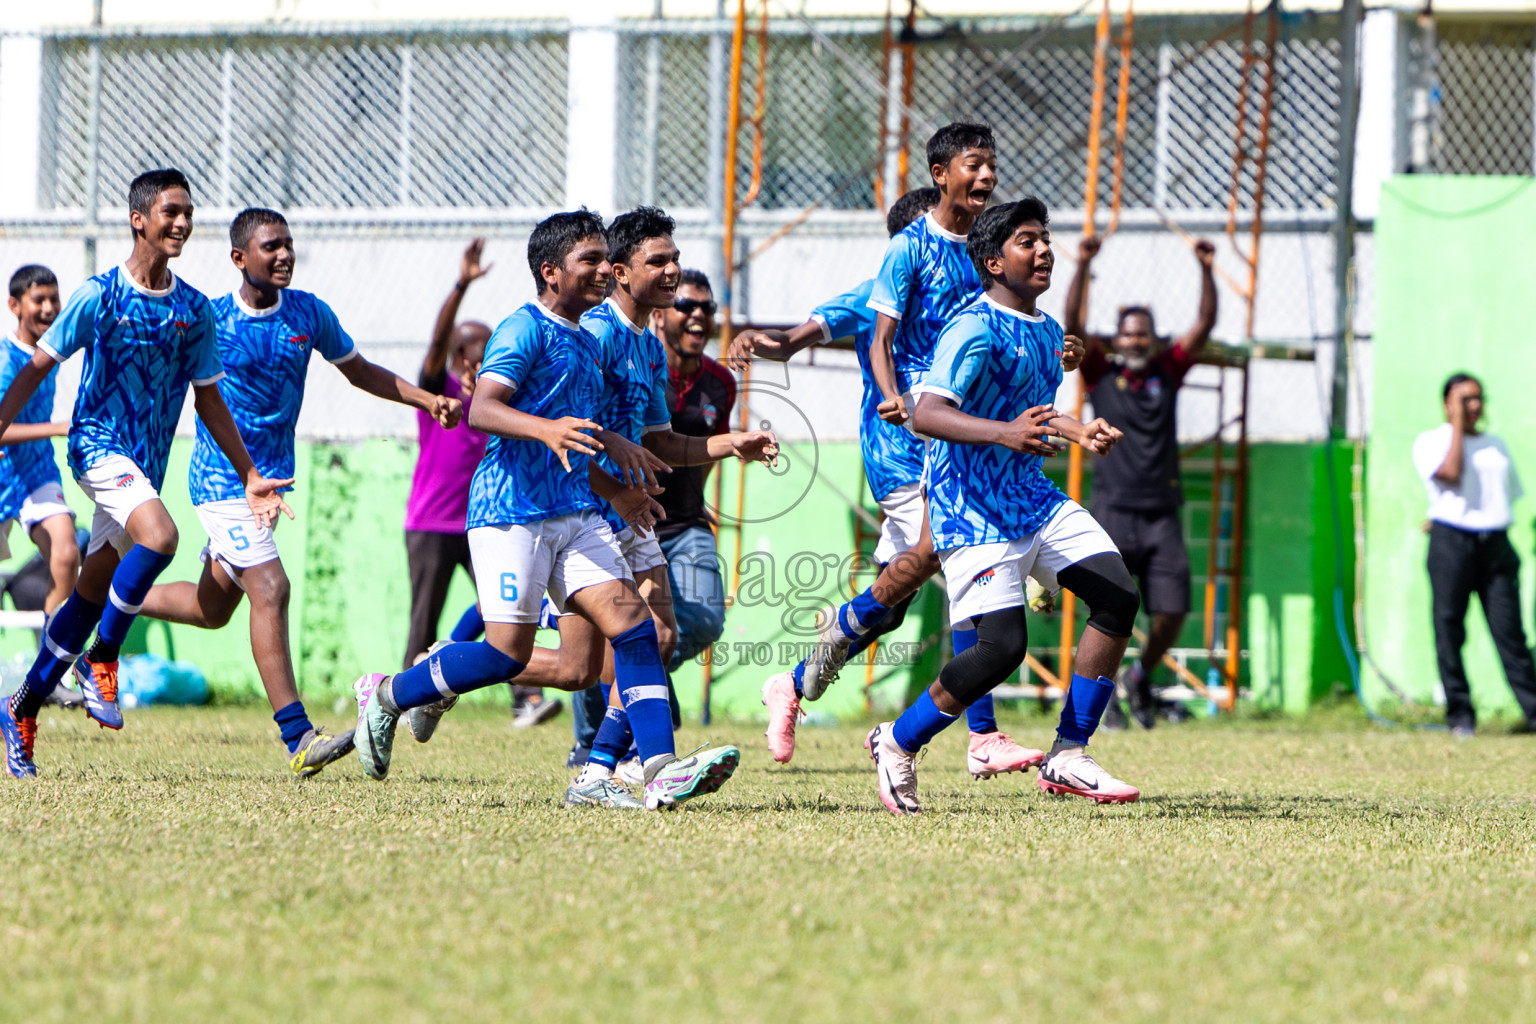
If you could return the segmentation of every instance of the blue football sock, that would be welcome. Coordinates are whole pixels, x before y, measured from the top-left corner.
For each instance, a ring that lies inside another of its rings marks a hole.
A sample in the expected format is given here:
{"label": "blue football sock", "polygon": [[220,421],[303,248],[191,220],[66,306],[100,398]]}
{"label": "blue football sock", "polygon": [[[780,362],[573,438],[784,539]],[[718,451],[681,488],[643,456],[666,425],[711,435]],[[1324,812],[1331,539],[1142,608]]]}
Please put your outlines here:
{"label": "blue football sock", "polygon": [[294,701],[280,709],[272,716],[280,729],[281,738],[290,754],[295,752],[298,743],[313,727],[301,701]]}
{"label": "blue football sock", "polygon": [[484,631],[484,621],[478,604],[473,604],[465,611],[450,634],[450,640],[456,642],[471,641],[479,638]]}
{"label": "blue football sock", "polygon": [[588,760],[612,770],[627,754],[633,741],[633,735],[627,715],[622,709],[609,706],[594,740]]}
{"label": "blue football sock", "polygon": [[106,604],[98,628],[98,640],[90,652],[90,660],[99,663],[115,661],[146,596],[157,578],[172,563],[173,555],[159,552],[136,543],[122,558],[113,575]]}
{"label": "blue football sock", "polygon": [[892,735],[897,744],[910,753],[915,753],[932,740],[936,735],[955,721],[957,717],[948,715],[939,710],[928,691],[924,690],[916,702],[903,713],[893,724]]}
{"label": "blue football sock", "polygon": [[451,644],[439,650],[418,664],[393,676],[391,684],[393,702],[403,711],[434,703],[449,696],[471,692],[484,687],[506,682],[519,674],[525,666],[486,642],[473,641]]}
{"label": "blue football sock", "polygon": [[1084,745],[1088,744],[1114,692],[1115,682],[1104,677],[1093,679],[1074,673],[1061,712],[1057,733],[1060,739],[1069,743]]}
{"label": "blue football sock", "polygon": [[650,762],[654,757],[675,755],[671,710],[666,674],[662,666],[654,620],[647,619],[612,639],[617,686],[642,762]]}
{"label": "blue football sock", "polygon": [[875,599],[870,587],[839,609],[840,621],[845,627],[853,627],[850,632],[863,633],[876,625],[890,613],[890,608]]}
{"label": "blue football sock", "polygon": [[805,667],[805,662],[801,660],[792,671],[792,675],[796,696],[803,698],[803,678]]}
{"label": "blue football sock", "polygon": [[16,717],[35,717],[43,702],[68,671],[81,652],[103,613],[103,606],[90,602],[75,591],[55,613],[46,628],[43,643],[22,687],[12,695],[11,710]]}

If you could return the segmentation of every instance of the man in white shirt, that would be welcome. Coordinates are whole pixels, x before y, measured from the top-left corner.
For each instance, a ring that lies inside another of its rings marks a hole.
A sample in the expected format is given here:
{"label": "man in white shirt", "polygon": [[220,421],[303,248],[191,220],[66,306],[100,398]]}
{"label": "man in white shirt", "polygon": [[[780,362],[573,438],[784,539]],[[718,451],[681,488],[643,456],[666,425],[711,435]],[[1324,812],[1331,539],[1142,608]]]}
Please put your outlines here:
{"label": "man in white shirt", "polygon": [[1457,373],[1442,388],[1447,422],[1418,436],[1413,447],[1414,464],[1429,492],[1430,539],[1428,557],[1438,669],[1446,698],[1447,722],[1454,736],[1471,737],[1477,720],[1461,655],[1466,636],[1465,621],[1471,594],[1477,594],[1507,679],[1524,714],[1528,729],[1536,729],[1536,671],[1523,629],[1518,584],[1519,559],[1507,537],[1512,505],[1524,492],[1504,441],[1476,429],[1484,408],[1481,382],[1467,374]]}

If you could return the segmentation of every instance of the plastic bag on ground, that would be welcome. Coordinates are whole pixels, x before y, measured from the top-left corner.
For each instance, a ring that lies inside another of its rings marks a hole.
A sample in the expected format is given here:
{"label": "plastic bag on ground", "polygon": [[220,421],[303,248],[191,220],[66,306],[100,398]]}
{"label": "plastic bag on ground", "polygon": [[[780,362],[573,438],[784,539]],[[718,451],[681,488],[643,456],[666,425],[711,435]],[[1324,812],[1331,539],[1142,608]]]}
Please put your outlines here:
{"label": "plastic bag on ground", "polygon": [[197,666],[189,662],[171,661],[157,654],[150,653],[122,658],[119,669],[119,699],[125,710],[153,704],[198,705],[207,703],[209,692],[205,676]]}

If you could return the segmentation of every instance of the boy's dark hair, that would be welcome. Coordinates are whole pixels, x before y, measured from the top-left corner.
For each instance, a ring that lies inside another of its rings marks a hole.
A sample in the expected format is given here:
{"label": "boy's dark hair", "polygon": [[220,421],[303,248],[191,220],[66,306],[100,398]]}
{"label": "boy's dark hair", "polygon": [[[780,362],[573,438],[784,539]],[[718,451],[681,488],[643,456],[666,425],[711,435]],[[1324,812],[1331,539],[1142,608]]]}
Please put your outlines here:
{"label": "boy's dark hair", "polygon": [[1459,384],[1470,382],[1478,384],[1479,388],[1482,389],[1482,382],[1476,376],[1463,372],[1457,372],[1449,377],[1445,382],[1442,391],[1442,402],[1447,401],[1451,390]]}
{"label": "boy's dark hair", "polygon": [[985,124],[966,122],[954,122],[939,129],[928,141],[926,151],[928,167],[946,166],[959,154],[969,149],[980,149],[996,151],[995,137],[991,128]]}
{"label": "boy's dark hair", "polygon": [[893,237],[901,232],[914,221],[939,204],[940,192],[936,187],[928,186],[909,191],[900,197],[892,206],[888,212],[886,222],[889,235]]}
{"label": "boy's dark hair", "polygon": [[21,299],[32,286],[57,286],[58,282],[54,273],[48,267],[33,264],[20,267],[10,278],[9,293],[12,298]]}
{"label": "boy's dark hair", "polygon": [[530,235],[527,248],[528,263],[536,284],[537,294],[543,295],[547,288],[540,269],[547,262],[560,268],[579,242],[589,238],[607,239],[602,217],[584,206],[575,211],[556,213],[537,224]]}
{"label": "boy's dark hair", "polygon": [[177,169],[168,168],[148,171],[137,176],[130,184],[128,195],[129,210],[147,215],[160,195],[165,191],[175,188],[182,188],[191,195],[190,183],[184,173]]}
{"label": "boy's dark hair", "polygon": [[1048,211],[1043,201],[1035,197],[1028,197],[1020,200],[991,207],[978,216],[971,229],[966,245],[967,252],[981,280],[984,290],[995,282],[985,265],[985,260],[1002,256],[1003,246],[1021,224],[1034,221],[1047,228],[1049,221]]}
{"label": "boy's dark hair", "polygon": [[610,262],[614,264],[627,263],[646,240],[661,237],[670,237],[675,232],[675,221],[658,207],[640,206],[615,218],[609,225],[606,232]]}
{"label": "boy's dark hair", "polygon": [[679,288],[686,285],[702,288],[713,294],[713,289],[707,275],[702,271],[695,269],[685,269],[680,272]]}
{"label": "boy's dark hair", "polygon": [[1128,317],[1138,315],[1145,316],[1148,321],[1150,333],[1156,337],[1155,318],[1151,309],[1144,305],[1134,304],[1120,307],[1118,311],[1117,322],[1117,332],[1123,328],[1125,321]]}
{"label": "boy's dark hair", "polygon": [[258,228],[269,225],[287,225],[286,219],[280,212],[266,208],[251,207],[243,210],[232,221],[229,232],[232,249],[246,250],[252,237]]}

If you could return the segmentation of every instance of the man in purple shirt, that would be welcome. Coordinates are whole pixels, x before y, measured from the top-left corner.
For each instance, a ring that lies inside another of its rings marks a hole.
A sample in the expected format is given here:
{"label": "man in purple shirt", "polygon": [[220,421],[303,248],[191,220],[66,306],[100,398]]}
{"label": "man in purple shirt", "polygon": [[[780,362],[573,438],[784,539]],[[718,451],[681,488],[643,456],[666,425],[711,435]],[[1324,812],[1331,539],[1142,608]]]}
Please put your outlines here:
{"label": "man in purple shirt", "polygon": [[[489,326],[473,320],[455,324],[460,303],[469,285],[489,271],[480,265],[484,239],[475,239],[464,252],[459,278],[438,315],[418,383],[426,391],[459,399],[465,405],[465,417],[454,429],[445,429],[429,416],[418,415],[419,454],[407,506],[405,529],[412,598],[410,624],[403,664],[408,668],[437,638],[440,618],[454,571],[460,565],[473,577],[465,532],[470,482],[487,446],[486,435],[468,426],[467,412],[477,371],[491,333]],[[479,633],[479,621],[461,621],[454,635],[462,628]],[[476,606],[465,613],[465,620],[479,620]]]}

